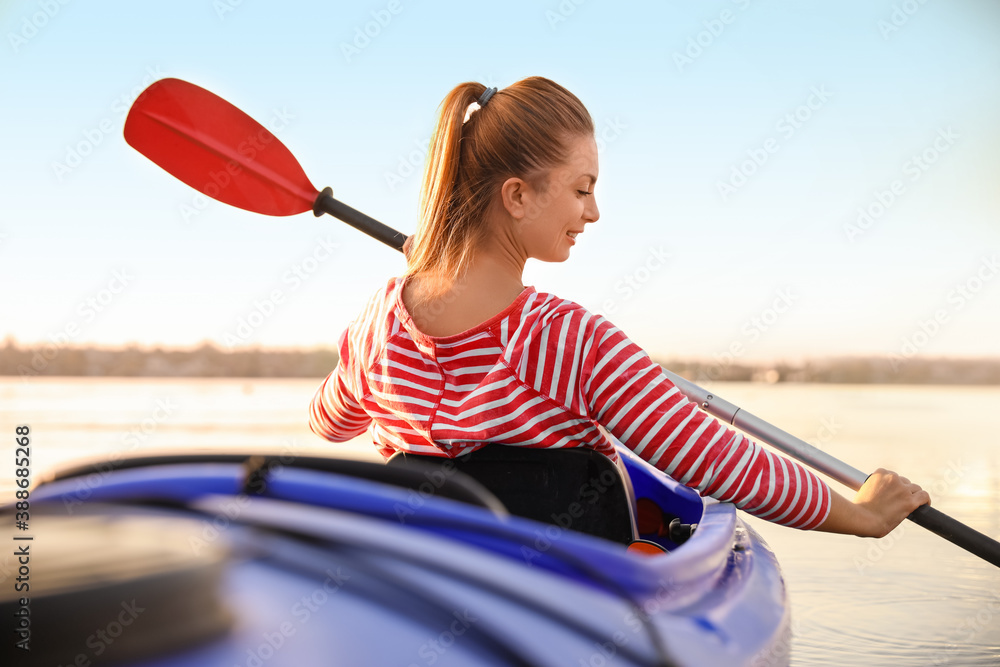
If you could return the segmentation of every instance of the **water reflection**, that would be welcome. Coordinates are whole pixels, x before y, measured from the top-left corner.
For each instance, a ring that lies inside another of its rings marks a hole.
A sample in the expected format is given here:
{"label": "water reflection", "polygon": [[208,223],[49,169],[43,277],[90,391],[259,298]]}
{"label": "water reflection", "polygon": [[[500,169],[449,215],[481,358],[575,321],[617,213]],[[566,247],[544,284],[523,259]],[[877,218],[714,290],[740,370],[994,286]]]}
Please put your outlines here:
{"label": "water reflection", "polygon": [[[771,544],[782,566],[792,603],[793,665],[867,666],[1000,665],[1000,571],[908,521],[881,541],[797,531],[749,518],[749,522]],[[71,459],[144,449],[189,449],[206,447],[246,451],[278,450],[290,442],[296,451],[379,459],[365,436],[344,444],[326,443],[307,430],[307,407],[319,380],[226,380],[41,378],[25,383],[18,378],[0,378],[0,427],[8,434],[15,422],[33,425],[34,467],[37,473]],[[1000,537],[1000,457],[982,418],[1000,408],[1000,388],[717,384],[712,387],[718,394],[866,471],[882,465],[896,470],[934,491],[934,506],[979,530]],[[126,437],[153,415],[157,400],[172,399],[177,409],[136,443]]]}

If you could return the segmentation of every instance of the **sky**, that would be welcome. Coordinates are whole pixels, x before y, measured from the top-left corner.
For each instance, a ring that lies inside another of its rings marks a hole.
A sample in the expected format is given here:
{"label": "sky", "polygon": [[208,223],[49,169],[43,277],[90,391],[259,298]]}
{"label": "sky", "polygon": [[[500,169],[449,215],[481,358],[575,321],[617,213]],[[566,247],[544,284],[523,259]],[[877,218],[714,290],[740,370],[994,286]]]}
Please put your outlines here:
{"label": "sky", "polygon": [[205,199],[127,146],[121,134],[128,107],[146,85],[165,76],[185,79],[217,93],[275,131],[317,187],[331,186],[337,199],[409,234],[415,229],[421,169],[437,106],[452,87],[469,79],[502,88],[528,75],[548,76],[579,96],[596,122],[601,168],[595,192],[602,217],[581,236],[567,263],[529,263],[524,282],[601,312],[655,357],[784,361],[843,355],[914,357],[1000,356],[1000,5],[986,0],[797,2],[741,0],[642,3],[589,0],[489,3],[382,1],[342,3],[206,0],[160,3],[17,0],[0,3],[0,74],[4,83],[0,125],[0,335],[24,344],[84,345],[313,347],[332,346],[372,292],[405,267],[400,255],[330,217],[265,217]]}

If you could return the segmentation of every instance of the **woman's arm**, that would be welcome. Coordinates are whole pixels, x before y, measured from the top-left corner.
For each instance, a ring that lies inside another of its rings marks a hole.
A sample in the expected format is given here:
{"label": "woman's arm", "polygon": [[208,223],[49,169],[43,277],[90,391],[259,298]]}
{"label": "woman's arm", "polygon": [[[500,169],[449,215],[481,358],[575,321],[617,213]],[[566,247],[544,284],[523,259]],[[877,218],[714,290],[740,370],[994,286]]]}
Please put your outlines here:
{"label": "woman's arm", "polygon": [[[696,489],[702,495],[729,502],[757,517],[780,524],[802,529],[816,529],[828,519],[832,492],[818,475],[796,462],[771,452],[707,414],[680,392],[663,371],[646,353],[603,317],[573,312],[571,321],[586,329],[581,336],[567,335],[564,340],[585,340],[578,384],[583,413],[603,426],[639,456],[683,484]],[[561,352],[564,359],[577,352],[568,349]]]}
{"label": "woman's arm", "polygon": [[893,472],[879,468],[866,481],[852,501],[831,490],[831,508],[826,520],[815,529],[820,531],[849,534],[865,537],[883,537],[901,523],[912,511],[925,504],[930,504],[929,494],[919,486]]}
{"label": "woman's arm", "polygon": [[851,501],[832,490],[820,477],[795,461],[768,451],[709,416],[680,395],[654,362],[605,319],[597,317],[591,333],[592,346],[580,383],[593,415],[617,437],[646,460],[683,483],[765,519],[793,527],[874,537],[886,536],[916,508],[931,501],[926,491],[895,473],[881,469],[872,474]]}
{"label": "woman's arm", "polygon": [[351,387],[353,378],[350,372],[350,355],[348,329],[340,338],[339,351],[340,356],[337,367],[321,384],[310,405],[310,427],[313,432],[329,441],[342,442],[363,434],[372,420],[355,397]]}

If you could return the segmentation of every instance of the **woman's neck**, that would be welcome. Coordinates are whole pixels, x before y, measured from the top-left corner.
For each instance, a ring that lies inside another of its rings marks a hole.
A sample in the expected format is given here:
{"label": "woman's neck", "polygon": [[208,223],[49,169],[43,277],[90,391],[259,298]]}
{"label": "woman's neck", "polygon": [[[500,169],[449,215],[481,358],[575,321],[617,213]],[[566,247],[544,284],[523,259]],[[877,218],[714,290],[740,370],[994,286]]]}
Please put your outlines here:
{"label": "woman's neck", "polygon": [[464,276],[456,281],[456,284],[465,283],[471,287],[484,290],[492,290],[509,293],[516,290],[518,294],[523,290],[523,272],[526,258],[510,243],[503,239],[491,237],[478,248],[469,264]]}
{"label": "woman's neck", "polygon": [[450,336],[464,332],[492,318],[510,306],[524,290],[522,279],[524,260],[510,245],[499,243],[486,243],[476,253],[463,275],[443,285],[429,276],[415,275],[407,281],[401,298],[418,329],[427,336]]}

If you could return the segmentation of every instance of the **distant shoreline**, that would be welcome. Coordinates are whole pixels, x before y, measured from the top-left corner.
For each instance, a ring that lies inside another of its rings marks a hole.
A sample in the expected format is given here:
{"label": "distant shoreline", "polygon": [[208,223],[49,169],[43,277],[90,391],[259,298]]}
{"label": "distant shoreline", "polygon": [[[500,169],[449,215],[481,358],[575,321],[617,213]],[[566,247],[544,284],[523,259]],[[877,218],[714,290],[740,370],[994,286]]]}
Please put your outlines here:
{"label": "distant shoreline", "polygon": [[[125,347],[121,348],[80,347],[48,345],[21,345],[8,341],[0,349],[0,376],[37,377],[187,377],[250,378],[323,378],[335,368],[339,357],[335,349],[287,350],[260,348],[228,350],[208,344],[185,349]],[[665,367],[698,383],[715,381],[828,383],[835,384],[927,384],[1000,385],[1000,358],[909,358],[869,356],[821,358],[799,362],[747,362],[680,359],[656,360]]]}
{"label": "distant shoreline", "polygon": [[0,350],[0,376],[103,377],[226,377],[323,378],[336,367],[338,357],[336,350],[325,348],[310,350],[277,350],[262,348],[228,350],[209,344],[187,349],[123,347],[111,349],[97,347],[21,346],[8,342]]}
{"label": "distant shoreline", "polygon": [[840,384],[960,385],[1000,385],[1000,358],[920,358],[902,359],[885,356],[839,357],[821,358],[798,362],[724,363],[673,359],[659,362],[665,367],[697,383],[716,381],[764,382],[766,383],[785,382]]}

